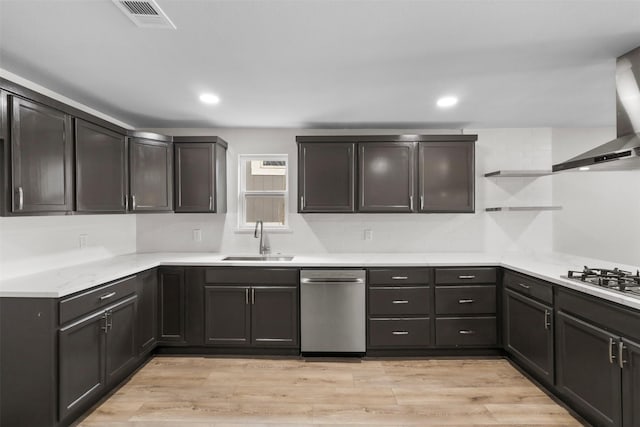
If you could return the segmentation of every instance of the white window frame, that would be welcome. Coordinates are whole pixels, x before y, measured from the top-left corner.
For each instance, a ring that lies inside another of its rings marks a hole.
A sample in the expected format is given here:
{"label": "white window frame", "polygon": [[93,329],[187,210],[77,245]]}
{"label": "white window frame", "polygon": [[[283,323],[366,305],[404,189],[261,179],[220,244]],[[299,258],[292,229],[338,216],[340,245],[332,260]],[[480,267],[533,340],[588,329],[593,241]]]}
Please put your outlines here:
{"label": "white window frame", "polygon": [[[255,228],[255,222],[245,222],[246,214],[246,206],[247,196],[283,196],[284,200],[284,224],[264,222],[263,226],[265,230],[276,231],[289,231],[289,174],[290,166],[287,154],[240,154],[238,157],[238,220],[237,229],[241,232],[253,232]],[[246,191],[246,171],[248,161],[285,161],[286,166],[285,175],[285,189],[276,191]]]}

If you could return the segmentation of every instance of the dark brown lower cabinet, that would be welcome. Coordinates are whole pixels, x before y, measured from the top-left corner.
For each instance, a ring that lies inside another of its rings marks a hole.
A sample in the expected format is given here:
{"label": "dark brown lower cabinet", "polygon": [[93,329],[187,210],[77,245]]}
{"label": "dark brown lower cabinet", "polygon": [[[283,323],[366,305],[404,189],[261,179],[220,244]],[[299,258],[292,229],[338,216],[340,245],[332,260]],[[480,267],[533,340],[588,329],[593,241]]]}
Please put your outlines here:
{"label": "dark brown lower cabinet", "polygon": [[106,352],[106,381],[108,385],[114,385],[126,376],[137,361],[138,355],[138,349],[136,340],[137,318],[137,296],[127,299],[107,311]]}
{"label": "dark brown lower cabinet", "polygon": [[100,395],[105,387],[105,349],[106,343],[105,330],[107,326],[106,312],[100,311],[60,329],[59,336],[59,419],[64,419],[78,408],[83,407],[85,403],[92,401]]}
{"label": "dark brown lower cabinet", "polygon": [[157,342],[158,297],[158,289],[157,270],[153,269],[138,275],[138,350],[140,355],[148,352],[154,348]]}
{"label": "dark brown lower cabinet", "polygon": [[553,312],[553,308],[506,288],[503,295],[504,320],[504,341],[505,349],[539,379],[548,384],[553,384],[554,375]]}
{"label": "dark brown lower cabinet", "polygon": [[273,347],[294,348],[299,345],[298,308],[299,304],[297,286],[258,286],[223,285],[219,286],[205,286],[205,340],[207,345],[222,347]]}
{"label": "dark brown lower cabinet", "polygon": [[250,345],[251,316],[249,302],[250,286],[205,286],[205,343],[212,346],[239,347]]}
{"label": "dark brown lower cabinet", "polygon": [[183,268],[164,267],[159,269],[158,284],[158,315],[159,341],[170,343],[184,343],[186,338],[185,332],[186,326],[186,289]]}
{"label": "dark brown lower cabinet", "polygon": [[622,378],[623,392],[623,427],[631,427],[640,426],[640,345],[627,340],[622,340],[624,347],[623,355],[627,358],[623,360],[623,374]]}
{"label": "dark brown lower cabinet", "polygon": [[[617,345],[619,338],[600,328],[562,312],[558,312],[556,317],[557,351],[557,390],[580,413],[597,426],[622,426],[622,377],[618,359]],[[637,406],[637,402],[631,403]]]}
{"label": "dark brown lower cabinet", "polygon": [[103,310],[98,311],[61,328],[59,334],[59,416],[62,421],[71,414],[78,414],[97,398],[105,391],[105,387],[115,385],[129,373],[137,361],[136,332],[136,318],[137,296],[133,295]]}

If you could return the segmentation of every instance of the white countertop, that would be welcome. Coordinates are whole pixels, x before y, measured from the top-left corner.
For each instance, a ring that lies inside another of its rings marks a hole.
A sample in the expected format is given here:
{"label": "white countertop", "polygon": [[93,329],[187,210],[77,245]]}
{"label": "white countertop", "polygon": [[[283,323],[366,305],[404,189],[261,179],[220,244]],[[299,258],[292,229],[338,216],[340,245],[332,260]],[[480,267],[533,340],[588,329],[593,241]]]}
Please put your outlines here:
{"label": "white countertop", "polygon": [[[640,298],[629,297],[621,293],[563,278],[569,269],[580,270],[586,265],[608,268],[616,266],[610,262],[572,256],[564,254],[509,254],[501,256],[483,253],[423,253],[385,254],[377,253],[355,254],[316,254],[296,255],[292,261],[222,261],[227,254],[209,253],[164,253],[138,253],[123,255],[92,262],[8,279],[0,281],[0,297],[58,298],[161,265],[192,266],[335,267],[371,267],[375,266],[396,267],[500,266],[633,308],[640,309]],[[634,271],[639,267],[622,265],[617,266],[628,270]]]}

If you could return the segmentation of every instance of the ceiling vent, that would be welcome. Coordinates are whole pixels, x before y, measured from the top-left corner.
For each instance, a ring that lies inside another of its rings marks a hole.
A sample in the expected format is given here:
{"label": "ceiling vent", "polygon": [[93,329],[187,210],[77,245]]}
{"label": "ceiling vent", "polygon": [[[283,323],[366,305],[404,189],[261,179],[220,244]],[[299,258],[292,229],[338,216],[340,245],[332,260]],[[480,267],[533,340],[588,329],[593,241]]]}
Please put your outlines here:
{"label": "ceiling vent", "polygon": [[170,29],[176,29],[176,27],[173,23],[157,4],[155,0],[113,0],[113,1],[125,15],[131,19],[138,27],[145,28]]}

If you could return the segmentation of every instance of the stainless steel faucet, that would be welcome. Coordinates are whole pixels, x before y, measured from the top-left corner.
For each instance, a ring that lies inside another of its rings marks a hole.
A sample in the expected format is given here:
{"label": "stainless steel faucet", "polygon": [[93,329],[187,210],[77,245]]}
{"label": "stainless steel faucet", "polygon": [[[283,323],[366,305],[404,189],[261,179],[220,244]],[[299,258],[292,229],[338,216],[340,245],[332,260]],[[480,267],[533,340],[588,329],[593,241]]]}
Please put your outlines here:
{"label": "stainless steel faucet", "polygon": [[[259,251],[260,255],[264,255],[269,253],[270,248],[266,245],[264,237],[263,221],[261,220],[257,220],[254,232],[254,238],[258,238],[258,236],[260,240],[259,243]],[[258,233],[258,229],[260,230]]]}

